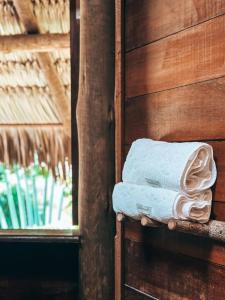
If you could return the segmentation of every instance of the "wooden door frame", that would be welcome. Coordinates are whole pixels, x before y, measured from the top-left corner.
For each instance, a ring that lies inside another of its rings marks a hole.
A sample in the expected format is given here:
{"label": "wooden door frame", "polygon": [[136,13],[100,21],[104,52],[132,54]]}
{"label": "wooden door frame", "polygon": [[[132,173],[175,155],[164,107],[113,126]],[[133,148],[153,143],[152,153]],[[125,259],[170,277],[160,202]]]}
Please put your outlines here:
{"label": "wooden door frame", "polygon": [[78,186],[79,166],[78,157],[79,159],[78,148],[78,136],[77,127],[76,112],[78,96],[79,82],[79,61],[80,27],[79,20],[76,15],[77,13],[77,9],[79,0],[70,0],[70,43],[71,65],[71,71],[72,69],[71,76],[71,147],[72,169],[72,198],[73,220],[73,224],[78,226]]}
{"label": "wooden door frame", "polygon": [[[125,24],[124,20],[125,16],[124,11],[124,0],[115,0],[115,100],[114,104],[115,108],[115,181],[119,183],[122,179],[122,171],[124,155],[124,109],[125,89],[124,74],[125,70],[124,61],[125,63],[124,57],[125,49],[124,45],[125,41]],[[124,281],[123,276],[123,236],[123,223],[116,221],[115,251],[115,300],[123,300],[123,285]]]}

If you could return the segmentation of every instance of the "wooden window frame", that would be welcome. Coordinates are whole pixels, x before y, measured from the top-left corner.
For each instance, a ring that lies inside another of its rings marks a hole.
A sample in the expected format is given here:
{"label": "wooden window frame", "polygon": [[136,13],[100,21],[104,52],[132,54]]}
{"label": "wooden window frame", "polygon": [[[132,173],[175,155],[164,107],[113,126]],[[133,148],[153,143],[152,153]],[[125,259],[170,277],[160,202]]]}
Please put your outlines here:
{"label": "wooden window frame", "polygon": [[[78,225],[78,143],[77,128],[76,113],[77,99],[78,95],[79,73],[79,19],[77,19],[77,6],[79,9],[79,0],[70,0],[70,43],[71,65],[71,130],[72,176],[72,213],[73,225]],[[3,241],[7,242],[11,241],[18,242],[65,242],[78,243],[80,239],[79,237],[80,235],[79,230],[71,228],[72,229],[0,229],[0,242]]]}

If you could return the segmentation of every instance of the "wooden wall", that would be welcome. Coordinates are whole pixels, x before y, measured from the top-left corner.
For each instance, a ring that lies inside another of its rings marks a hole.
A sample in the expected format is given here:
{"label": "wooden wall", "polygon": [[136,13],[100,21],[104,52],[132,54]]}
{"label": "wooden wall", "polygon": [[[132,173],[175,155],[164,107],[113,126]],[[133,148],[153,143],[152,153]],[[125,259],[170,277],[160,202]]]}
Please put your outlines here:
{"label": "wooden wall", "polygon": [[[133,140],[144,137],[168,141],[205,141],[213,145],[218,171],[218,178],[214,189],[212,218],[218,220],[225,221],[225,73],[225,0],[125,0],[125,9],[125,129],[124,148],[126,154]],[[149,299],[149,295],[161,299],[212,299],[221,300],[225,298],[225,289],[224,285],[225,275],[225,246],[215,242],[182,234],[144,230],[139,225],[128,223],[125,227],[126,242],[125,251],[125,299]]]}
{"label": "wooden wall", "polygon": [[74,300],[78,299],[78,245],[67,243],[51,242],[43,243],[39,241],[35,242],[0,242],[0,300]]}

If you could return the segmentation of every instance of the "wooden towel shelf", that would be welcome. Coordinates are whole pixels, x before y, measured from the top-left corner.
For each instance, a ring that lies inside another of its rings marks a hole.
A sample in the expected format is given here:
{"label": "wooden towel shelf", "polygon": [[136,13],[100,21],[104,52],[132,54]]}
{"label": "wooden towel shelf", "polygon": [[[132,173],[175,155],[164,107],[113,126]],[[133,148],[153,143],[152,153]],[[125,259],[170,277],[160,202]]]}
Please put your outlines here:
{"label": "wooden towel shelf", "polygon": [[[220,221],[212,220],[205,224],[196,223],[187,221],[175,220],[173,219],[169,221],[167,225],[144,216],[144,217],[141,218],[141,225],[144,226],[153,227],[155,228],[164,226],[165,227],[167,226],[169,230],[173,231],[177,231],[191,234],[199,236],[207,237],[211,239],[223,242],[225,242],[225,222]],[[127,218],[124,214],[118,212],[117,217],[117,221],[121,222]]]}

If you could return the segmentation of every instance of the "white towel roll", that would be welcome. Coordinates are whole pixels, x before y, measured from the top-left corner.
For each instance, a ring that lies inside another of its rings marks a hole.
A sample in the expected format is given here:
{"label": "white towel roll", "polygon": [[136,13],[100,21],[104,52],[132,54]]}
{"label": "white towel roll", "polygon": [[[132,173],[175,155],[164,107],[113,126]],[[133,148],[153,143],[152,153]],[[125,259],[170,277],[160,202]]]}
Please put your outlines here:
{"label": "white towel roll", "polygon": [[201,191],[210,188],[215,182],[217,173],[215,163],[213,157],[213,150],[211,146],[205,143],[197,142],[170,143],[159,141],[154,141],[150,139],[139,139],[133,143],[127,157],[123,171],[123,181],[128,183],[141,184],[149,184],[153,186],[168,189],[179,191],[180,190],[187,194]]}
{"label": "white towel roll", "polygon": [[177,219],[194,221],[202,223],[208,222],[211,210],[212,196],[211,189],[200,193],[196,193],[191,197],[179,192],[143,185],[139,185],[124,183],[119,183],[115,185],[113,193],[113,208],[116,213],[122,213],[134,219],[140,220],[142,216],[146,216],[150,218],[161,222],[166,223],[171,219]]}

